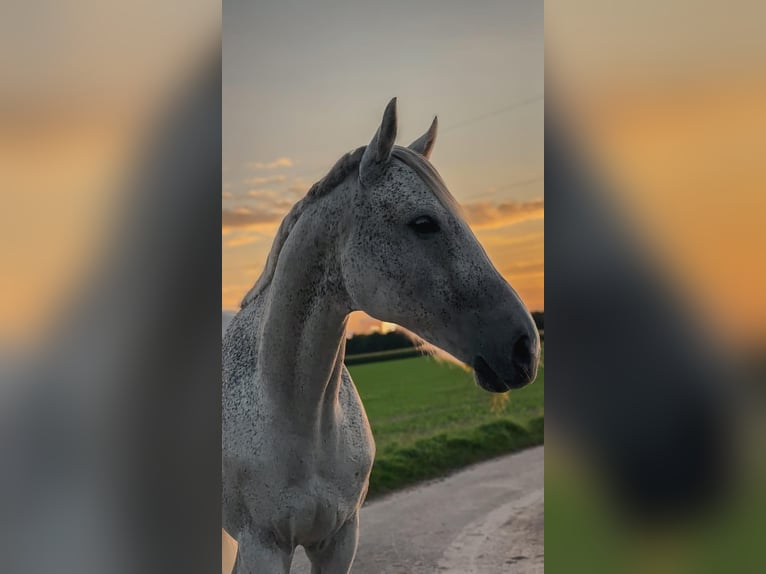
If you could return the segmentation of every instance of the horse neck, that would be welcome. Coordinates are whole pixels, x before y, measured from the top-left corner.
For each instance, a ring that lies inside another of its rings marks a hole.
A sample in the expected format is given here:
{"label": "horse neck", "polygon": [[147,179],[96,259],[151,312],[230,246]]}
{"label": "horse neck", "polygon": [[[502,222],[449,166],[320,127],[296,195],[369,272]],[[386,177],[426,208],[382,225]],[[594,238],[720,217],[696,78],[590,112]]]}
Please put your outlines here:
{"label": "horse neck", "polygon": [[277,410],[283,413],[294,431],[312,432],[318,428],[317,423],[332,423],[337,403],[345,349],[345,337],[347,318],[350,308],[337,261],[338,219],[325,205],[323,209],[314,208],[303,214],[283,246],[274,275],[267,289],[258,354],[258,369],[262,385]]}

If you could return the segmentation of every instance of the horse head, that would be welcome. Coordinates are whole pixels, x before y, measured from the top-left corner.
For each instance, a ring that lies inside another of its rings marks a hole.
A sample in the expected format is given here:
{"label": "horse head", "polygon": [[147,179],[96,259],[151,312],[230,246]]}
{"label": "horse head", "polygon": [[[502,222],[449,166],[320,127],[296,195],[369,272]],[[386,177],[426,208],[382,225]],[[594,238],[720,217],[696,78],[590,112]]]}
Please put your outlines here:
{"label": "horse head", "polygon": [[473,367],[477,383],[488,392],[502,392],[528,384],[535,379],[540,355],[540,338],[531,316],[515,291],[496,269],[463,217],[460,208],[439,175],[428,160],[436,139],[437,123],[436,118],[426,133],[407,147],[394,146],[397,129],[396,98],[387,105],[380,126],[361,157],[351,213],[339,251],[343,280],[353,306],[380,320],[396,323]]}

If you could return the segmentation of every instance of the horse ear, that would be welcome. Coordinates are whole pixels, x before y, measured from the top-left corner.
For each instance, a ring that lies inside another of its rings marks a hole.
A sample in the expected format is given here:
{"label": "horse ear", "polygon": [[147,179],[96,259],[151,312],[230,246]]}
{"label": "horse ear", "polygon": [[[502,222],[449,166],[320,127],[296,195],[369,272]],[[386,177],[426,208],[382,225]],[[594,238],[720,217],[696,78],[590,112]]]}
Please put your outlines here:
{"label": "horse ear", "polygon": [[435,116],[427,132],[408,146],[412,150],[422,155],[426,158],[429,159],[435,142],[438,126],[438,117]]}
{"label": "horse ear", "polygon": [[365,185],[373,183],[381,176],[390,157],[396,136],[397,128],[397,117],[396,106],[397,100],[394,96],[386,107],[383,115],[382,122],[369,145],[365,148],[360,164],[360,180]]}

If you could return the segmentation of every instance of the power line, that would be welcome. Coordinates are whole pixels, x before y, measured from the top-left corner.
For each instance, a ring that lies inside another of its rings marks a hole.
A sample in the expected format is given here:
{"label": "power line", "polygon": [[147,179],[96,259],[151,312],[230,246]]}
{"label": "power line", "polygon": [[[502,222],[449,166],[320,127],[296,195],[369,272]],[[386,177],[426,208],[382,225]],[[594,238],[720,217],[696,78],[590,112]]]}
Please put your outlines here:
{"label": "power line", "polygon": [[[498,109],[486,113],[481,115],[466,119],[439,129],[439,133],[445,133],[474,123],[485,119],[503,114],[536,102],[544,100],[544,95],[540,94],[516,102]],[[303,151],[303,153],[313,153],[319,151],[325,151],[325,146],[316,146]],[[316,172],[321,174],[316,177],[321,177],[322,172],[318,169]],[[307,177],[304,174],[297,177]]]}
{"label": "power line", "polygon": [[[474,123],[485,119],[503,114],[536,102],[544,100],[544,95],[541,94],[518,101],[514,103],[478,116],[466,119],[439,129],[440,133],[448,132]],[[515,182],[491,191],[471,196],[465,199],[474,199],[493,194],[496,192],[545,180],[541,177],[537,178]],[[321,178],[322,171],[318,170],[314,173],[320,174],[313,178],[306,175],[297,175],[296,177],[302,179],[306,179],[310,181]],[[312,152],[321,150],[324,151],[324,147],[318,147],[308,150]]]}
{"label": "power line", "polygon": [[517,102],[513,104],[488,112],[484,114],[467,119],[448,126],[440,130],[442,133],[463,127],[482,120],[502,114],[539,101],[544,100],[544,95],[538,95]]}

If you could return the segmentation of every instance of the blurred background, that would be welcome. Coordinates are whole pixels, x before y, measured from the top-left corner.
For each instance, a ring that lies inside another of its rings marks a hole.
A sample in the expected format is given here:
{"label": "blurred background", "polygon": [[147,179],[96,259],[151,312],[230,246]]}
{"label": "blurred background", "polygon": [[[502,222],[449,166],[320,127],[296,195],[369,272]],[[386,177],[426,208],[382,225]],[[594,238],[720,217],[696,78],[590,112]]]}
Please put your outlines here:
{"label": "blurred background", "polygon": [[556,2],[546,1],[546,290],[547,332],[546,567],[552,572],[761,572],[766,564],[758,527],[766,510],[764,491],[764,395],[763,372],[766,315],[763,217],[766,211],[762,146],[758,142],[766,120],[764,76],[763,4],[752,2]]}
{"label": "blurred background", "polygon": [[127,182],[147,148],[151,131],[173,107],[172,97],[177,97],[211,52],[220,23],[220,5],[213,2],[183,3],[183,25],[179,22],[181,3],[172,2],[157,6],[149,2],[132,3],[128,8],[116,4],[77,0],[61,3],[5,2],[2,9],[2,44],[0,110],[2,115],[0,187],[5,205],[0,223],[3,237],[0,255],[3,267],[0,303],[0,335],[6,345],[39,337],[71,292],[75,291],[112,233],[121,214],[122,195],[132,192]]}
{"label": "blurred background", "polygon": [[219,565],[220,467],[219,208],[220,140],[220,4],[213,2],[114,3],[76,0],[61,2],[3,2],[0,14],[0,388],[0,572],[209,572]]}

